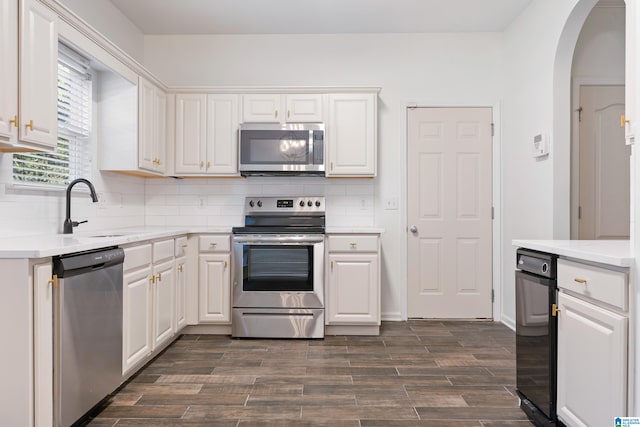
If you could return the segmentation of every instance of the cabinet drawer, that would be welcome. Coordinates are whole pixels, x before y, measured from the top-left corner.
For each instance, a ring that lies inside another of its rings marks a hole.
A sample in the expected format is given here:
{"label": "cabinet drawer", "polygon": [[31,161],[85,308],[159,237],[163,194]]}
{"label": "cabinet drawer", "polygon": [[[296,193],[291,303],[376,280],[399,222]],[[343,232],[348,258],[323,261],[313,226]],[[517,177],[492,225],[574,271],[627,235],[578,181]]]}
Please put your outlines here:
{"label": "cabinet drawer", "polygon": [[152,244],[143,244],[135,246],[124,248],[125,256],[123,268],[124,272],[145,266],[148,266],[152,261]]}
{"label": "cabinet drawer", "polygon": [[187,247],[187,238],[186,236],[182,236],[175,239],[175,257],[180,257],[185,255]]}
{"label": "cabinet drawer", "polygon": [[378,235],[330,235],[328,238],[328,248],[329,252],[378,252]]}
{"label": "cabinet drawer", "polygon": [[153,243],[153,263],[163,260],[174,257],[174,246],[175,244],[174,239],[170,239],[166,240]]}
{"label": "cabinet drawer", "polygon": [[558,259],[557,269],[558,277],[558,287],[595,300],[606,303],[624,310],[628,309],[628,280],[627,273],[575,262],[564,259]]}
{"label": "cabinet drawer", "polygon": [[199,252],[230,252],[230,235],[206,235],[200,237],[199,242]]}

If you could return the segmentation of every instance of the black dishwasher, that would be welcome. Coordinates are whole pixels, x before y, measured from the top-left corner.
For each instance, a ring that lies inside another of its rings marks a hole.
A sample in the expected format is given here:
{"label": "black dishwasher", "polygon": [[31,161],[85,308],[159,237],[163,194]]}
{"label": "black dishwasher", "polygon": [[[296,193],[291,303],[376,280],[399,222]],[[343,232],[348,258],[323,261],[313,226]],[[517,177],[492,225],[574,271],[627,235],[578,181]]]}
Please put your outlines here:
{"label": "black dishwasher", "polygon": [[517,269],[515,274],[516,296],[516,391],[521,400],[521,408],[536,426],[561,426],[556,414],[557,380],[557,326],[556,309],[557,287],[556,275],[557,255],[519,248],[517,252]]}

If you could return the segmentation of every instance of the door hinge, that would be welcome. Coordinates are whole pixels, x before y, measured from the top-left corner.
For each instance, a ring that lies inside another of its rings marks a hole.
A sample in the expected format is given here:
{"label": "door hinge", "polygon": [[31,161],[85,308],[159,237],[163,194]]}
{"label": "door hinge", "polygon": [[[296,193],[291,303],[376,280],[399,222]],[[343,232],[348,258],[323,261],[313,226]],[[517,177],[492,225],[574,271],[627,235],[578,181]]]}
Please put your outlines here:
{"label": "door hinge", "polygon": [[491,123],[491,136],[494,136],[495,132],[495,127],[494,123]]}
{"label": "door hinge", "polygon": [[495,291],[496,290],[492,289],[491,294],[491,301],[492,303],[495,302]]}
{"label": "door hinge", "polygon": [[581,219],[582,213],[582,208],[580,205],[578,208],[578,219]]}
{"label": "door hinge", "polygon": [[493,206],[491,208],[491,219],[494,220],[495,218],[495,210]]}

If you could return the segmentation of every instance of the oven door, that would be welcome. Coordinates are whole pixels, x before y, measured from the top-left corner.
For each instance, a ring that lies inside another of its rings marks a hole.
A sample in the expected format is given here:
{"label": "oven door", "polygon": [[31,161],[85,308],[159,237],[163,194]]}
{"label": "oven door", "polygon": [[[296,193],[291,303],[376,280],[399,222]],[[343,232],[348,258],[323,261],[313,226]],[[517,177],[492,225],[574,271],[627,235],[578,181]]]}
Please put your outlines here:
{"label": "oven door", "polygon": [[324,235],[318,235],[237,235],[233,236],[234,265],[233,294],[233,308],[324,308]]}

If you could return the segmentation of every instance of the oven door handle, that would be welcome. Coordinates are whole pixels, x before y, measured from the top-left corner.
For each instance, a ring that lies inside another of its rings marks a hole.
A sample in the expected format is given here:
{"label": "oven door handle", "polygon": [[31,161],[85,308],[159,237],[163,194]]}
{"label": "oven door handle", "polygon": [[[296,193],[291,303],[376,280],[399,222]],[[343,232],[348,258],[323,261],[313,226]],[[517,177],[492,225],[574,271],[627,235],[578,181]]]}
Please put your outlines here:
{"label": "oven door handle", "polygon": [[316,243],[324,242],[324,235],[275,235],[271,236],[267,235],[236,235],[232,237],[234,243],[264,244],[285,243],[297,244]]}

